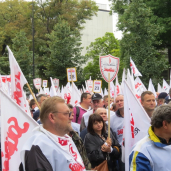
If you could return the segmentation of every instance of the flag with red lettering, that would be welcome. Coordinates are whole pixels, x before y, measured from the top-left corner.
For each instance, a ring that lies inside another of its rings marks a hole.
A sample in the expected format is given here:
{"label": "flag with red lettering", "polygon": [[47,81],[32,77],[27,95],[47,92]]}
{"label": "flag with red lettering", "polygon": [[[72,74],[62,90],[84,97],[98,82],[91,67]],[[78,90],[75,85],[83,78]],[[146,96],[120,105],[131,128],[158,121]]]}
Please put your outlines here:
{"label": "flag with red lettering", "polygon": [[139,76],[143,76],[141,74],[135,65],[135,64],[131,58],[130,56],[130,66],[132,70],[135,77]]}
{"label": "flag with red lettering", "polygon": [[28,104],[26,100],[25,93],[24,95],[23,87],[27,82],[27,81],[22,72],[12,52],[8,46],[7,47],[9,55],[9,59],[11,75],[11,93],[12,99],[14,99],[18,105],[22,107],[29,115],[30,113],[30,112]]}
{"label": "flag with red lettering", "polygon": [[150,126],[150,119],[149,117],[140,103],[135,96],[131,89],[128,85],[126,81],[124,81],[124,136],[125,142],[124,140],[125,152],[125,170],[128,171],[129,171],[129,155],[134,144],[136,143],[143,138],[148,134],[148,129]]}
{"label": "flag with red lettering", "polygon": [[163,92],[169,93],[169,91],[170,87],[167,82],[163,79]]}
{"label": "flag with red lettering", "polygon": [[2,170],[5,171],[17,171],[21,162],[20,157],[20,152],[24,144],[32,133],[32,130],[38,125],[32,118],[32,117],[27,114],[20,106],[16,104],[14,100],[13,100],[8,96],[1,90],[0,89],[1,105],[1,145],[2,165]]}
{"label": "flag with red lettering", "polygon": [[140,102],[141,99],[141,95],[144,91],[148,91],[147,90],[142,82],[139,77],[136,77],[135,82],[134,80],[135,88],[135,95]]}
{"label": "flag with red lettering", "polygon": [[81,95],[79,91],[74,82],[72,84],[71,100],[71,102],[70,103],[74,106],[78,105],[80,103]]}

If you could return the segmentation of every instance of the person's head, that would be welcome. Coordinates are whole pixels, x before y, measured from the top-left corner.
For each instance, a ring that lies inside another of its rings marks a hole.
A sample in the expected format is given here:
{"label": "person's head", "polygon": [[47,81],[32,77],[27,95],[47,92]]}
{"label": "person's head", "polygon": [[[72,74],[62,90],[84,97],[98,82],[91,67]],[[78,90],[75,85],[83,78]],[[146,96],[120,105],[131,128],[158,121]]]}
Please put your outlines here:
{"label": "person's head", "polygon": [[81,98],[81,103],[83,103],[88,106],[91,106],[91,94],[89,93],[82,93]]}
{"label": "person's head", "polygon": [[93,134],[101,132],[101,134],[104,134],[105,132],[105,124],[102,117],[98,114],[94,114],[90,115],[88,123],[88,125],[87,129],[90,134]]}
{"label": "person's head", "polygon": [[116,100],[115,98],[116,108],[119,110],[124,109],[124,96],[122,94],[118,94],[120,95],[117,95]]}
{"label": "person's head", "polygon": [[40,94],[37,96],[37,100],[40,106],[41,106],[42,102],[48,98],[46,94]]}
{"label": "person's head", "polygon": [[71,121],[72,119],[70,117],[71,114],[69,109],[67,105],[65,104],[65,100],[59,97],[51,97],[45,100],[42,104],[40,112],[40,119],[42,123],[44,128],[48,130],[50,132],[56,135],[63,136],[67,133],[71,131],[72,129],[71,125]]}
{"label": "person's head", "polygon": [[71,113],[70,118],[72,121],[74,117],[73,106],[71,104],[67,104],[68,107]]}
{"label": "person's head", "polygon": [[157,130],[161,131],[160,132],[160,136],[161,138],[165,138],[170,139],[171,137],[171,106],[169,105],[163,105],[156,108],[156,109],[153,114],[151,120],[151,124],[154,129],[154,133]]}
{"label": "person's head", "polygon": [[105,122],[108,120],[107,115],[107,110],[104,108],[98,108],[95,112],[95,114],[99,114],[103,119],[104,123]]}
{"label": "person's head", "polygon": [[95,110],[100,107],[103,107],[104,103],[103,102],[102,96],[100,94],[96,93],[92,95],[92,97],[93,109]]}
{"label": "person's head", "polygon": [[116,111],[117,111],[116,103],[113,103],[110,109],[110,110],[115,112]]}
{"label": "person's head", "polygon": [[[108,95],[105,95],[103,98],[104,104],[106,108],[108,105]],[[110,98],[110,104],[112,101],[111,96]]]}
{"label": "person's head", "polygon": [[33,99],[31,99],[29,105],[31,110],[32,110],[37,106],[35,100]]}
{"label": "person's head", "polygon": [[141,96],[141,103],[143,107],[149,116],[150,118],[151,116],[151,115],[154,110],[156,105],[155,98],[154,94],[150,91],[146,91],[142,93]]}
{"label": "person's head", "polygon": [[158,106],[163,105],[165,102],[165,98],[168,96],[166,92],[162,92],[158,95],[157,104]]}

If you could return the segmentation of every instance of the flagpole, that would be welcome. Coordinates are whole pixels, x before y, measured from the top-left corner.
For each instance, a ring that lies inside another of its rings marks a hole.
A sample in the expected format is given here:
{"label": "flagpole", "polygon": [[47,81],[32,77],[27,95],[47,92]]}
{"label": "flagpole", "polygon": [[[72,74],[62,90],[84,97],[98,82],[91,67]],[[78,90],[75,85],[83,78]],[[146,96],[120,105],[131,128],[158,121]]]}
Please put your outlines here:
{"label": "flagpole", "polygon": [[[34,61],[34,5],[33,0],[32,1],[32,44],[33,58],[33,79],[35,79],[35,73],[34,68],[35,70]],[[35,95],[35,89],[33,85],[33,91]]]}
{"label": "flagpole", "polygon": [[110,71],[108,74],[108,138],[110,138]]}
{"label": "flagpole", "polygon": [[40,111],[40,107],[38,103],[36,98],[35,97],[35,96],[32,91],[28,83],[26,83],[26,84],[30,91],[37,105],[37,106],[39,109]]}

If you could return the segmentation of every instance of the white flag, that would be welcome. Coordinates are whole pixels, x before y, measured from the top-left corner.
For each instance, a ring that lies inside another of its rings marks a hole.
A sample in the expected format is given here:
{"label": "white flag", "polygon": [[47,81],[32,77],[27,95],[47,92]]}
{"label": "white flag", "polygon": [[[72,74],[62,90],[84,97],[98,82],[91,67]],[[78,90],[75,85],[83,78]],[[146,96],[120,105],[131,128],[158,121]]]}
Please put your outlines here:
{"label": "white flag", "polygon": [[162,92],[162,89],[160,84],[158,82],[158,85],[157,92],[160,93]]}
{"label": "white flag", "polygon": [[135,88],[135,95],[140,102],[141,99],[141,95],[144,91],[148,91],[147,90],[142,82],[139,77],[136,77],[135,82],[134,80]]}
{"label": "white flag", "polygon": [[150,126],[150,119],[149,117],[140,103],[135,96],[126,82],[125,80],[124,87],[124,129],[125,143],[124,141],[125,149],[125,170],[128,171],[129,171],[129,155],[132,149],[133,145],[143,138],[148,134],[148,129]]}
{"label": "white flag", "polygon": [[26,101],[26,98],[24,94],[23,87],[27,82],[27,81],[22,72],[14,56],[13,55],[13,54],[9,47],[7,46],[8,51],[9,55],[9,59],[11,75],[11,89],[12,99],[14,99],[18,105],[22,107],[29,115],[30,113],[30,112],[28,104]]}
{"label": "white flag", "polygon": [[150,78],[149,82],[148,91],[151,91],[154,95],[156,99],[157,97],[157,95],[154,87],[152,83],[152,80]]}
{"label": "white flag", "polygon": [[139,72],[132,59],[131,58],[130,56],[130,66],[135,77],[140,76],[142,76],[140,72]]}
{"label": "white flag", "polygon": [[20,157],[20,152],[24,144],[31,135],[33,130],[38,124],[33,120],[31,116],[30,116],[19,106],[3,92],[0,89],[1,105],[1,142],[2,166],[2,170],[7,171],[17,171],[21,162]]}
{"label": "white flag", "polygon": [[74,83],[73,81],[73,85],[71,86],[73,86],[71,96],[71,102],[70,103],[74,106],[78,105],[80,101],[81,97],[81,95],[78,89]]}
{"label": "white flag", "polygon": [[56,96],[57,96],[57,93],[55,88],[54,83],[52,79],[52,77],[50,77],[51,83],[50,95],[51,97]]}
{"label": "white flag", "polygon": [[169,93],[169,91],[170,87],[167,82],[163,79],[163,92]]}

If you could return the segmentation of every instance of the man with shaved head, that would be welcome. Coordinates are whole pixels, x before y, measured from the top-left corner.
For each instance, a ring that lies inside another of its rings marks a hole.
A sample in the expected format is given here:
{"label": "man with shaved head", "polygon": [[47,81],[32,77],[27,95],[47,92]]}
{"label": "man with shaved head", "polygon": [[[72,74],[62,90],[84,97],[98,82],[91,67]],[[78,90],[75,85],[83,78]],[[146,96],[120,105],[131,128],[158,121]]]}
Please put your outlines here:
{"label": "man with shaved head", "polygon": [[[114,133],[116,133],[116,135],[117,139],[121,146],[123,139],[123,133],[124,117],[124,96],[120,94],[116,97],[115,101],[116,105],[117,110],[118,109],[115,113],[115,115],[111,116],[110,123],[111,128]],[[119,169],[120,171],[124,171],[125,169],[125,165],[121,160],[120,158],[119,163]]]}

